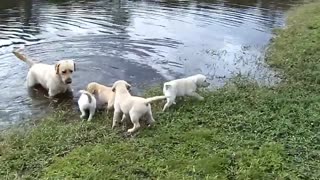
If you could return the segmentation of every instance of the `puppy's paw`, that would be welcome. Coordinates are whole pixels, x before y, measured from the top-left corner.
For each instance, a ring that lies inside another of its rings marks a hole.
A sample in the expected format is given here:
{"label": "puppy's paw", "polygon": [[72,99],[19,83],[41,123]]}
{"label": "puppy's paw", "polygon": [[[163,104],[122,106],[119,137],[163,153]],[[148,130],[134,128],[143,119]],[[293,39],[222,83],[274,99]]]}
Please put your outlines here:
{"label": "puppy's paw", "polygon": [[151,123],[150,123],[146,126],[149,128],[153,127],[155,124],[155,122]]}
{"label": "puppy's paw", "polygon": [[85,116],[86,115],[80,115],[80,117],[82,120]]}
{"label": "puppy's paw", "polygon": [[132,129],[128,129],[127,132],[129,133],[133,133],[134,132],[134,128],[130,128]]}

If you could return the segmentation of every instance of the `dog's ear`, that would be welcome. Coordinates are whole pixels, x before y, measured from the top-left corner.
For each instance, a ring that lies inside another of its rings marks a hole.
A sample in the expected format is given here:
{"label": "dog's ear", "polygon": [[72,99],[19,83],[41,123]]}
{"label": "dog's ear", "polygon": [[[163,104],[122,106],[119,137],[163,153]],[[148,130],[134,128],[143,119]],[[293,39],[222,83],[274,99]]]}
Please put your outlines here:
{"label": "dog's ear", "polygon": [[164,85],[166,90],[167,90],[172,86],[170,84],[166,84]]}
{"label": "dog's ear", "polygon": [[131,89],[131,85],[128,83],[126,83],[126,87],[128,91],[129,90]]}
{"label": "dog's ear", "polygon": [[57,63],[55,66],[55,68],[56,74],[59,74],[59,69],[60,63]]}
{"label": "dog's ear", "polygon": [[95,87],[92,86],[95,86],[91,84],[87,86],[87,91],[92,94],[95,94]]}
{"label": "dog's ear", "polygon": [[116,84],[113,84],[112,89],[111,89],[114,93],[116,89]]}

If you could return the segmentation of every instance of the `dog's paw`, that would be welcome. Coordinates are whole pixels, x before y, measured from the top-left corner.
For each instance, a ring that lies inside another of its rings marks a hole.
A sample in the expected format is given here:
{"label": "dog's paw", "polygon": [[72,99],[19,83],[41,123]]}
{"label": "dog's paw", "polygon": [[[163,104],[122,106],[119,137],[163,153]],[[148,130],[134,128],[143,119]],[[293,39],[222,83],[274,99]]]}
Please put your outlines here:
{"label": "dog's paw", "polygon": [[155,122],[151,123],[150,122],[147,126],[148,128],[152,128],[155,124]]}
{"label": "dog's paw", "polygon": [[125,138],[132,138],[133,136],[133,134],[128,132],[124,132],[123,135]]}
{"label": "dog's paw", "polygon": [[86,115],[80,115],[80,117],[82,120],[85,116]]}
{"label": "dog's paw", "polygon": [[133,133],[135,129],[133,128],[129,129],[126,131],[129,133]]}

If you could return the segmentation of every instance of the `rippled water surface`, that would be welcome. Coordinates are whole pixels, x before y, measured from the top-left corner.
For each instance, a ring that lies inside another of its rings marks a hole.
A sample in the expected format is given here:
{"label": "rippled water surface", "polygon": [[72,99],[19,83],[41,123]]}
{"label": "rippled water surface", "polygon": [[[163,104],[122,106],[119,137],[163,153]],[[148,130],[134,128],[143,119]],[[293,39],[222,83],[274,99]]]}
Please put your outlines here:
{"label": "rippled water surface", "polygon": [[98,0],[94,1],[30,0],[0,0],[0,86],[2,90],[0,94],[0,127],[23,121],[31,116],[41,116],[57,105],[53,105],[39,93],[28,93],[25,83],[25,77],[28,69],[27,65],[13,56],[11,52],[14,47],[22,47],[27,55],[41,62],[54,64],[56,60],[64,58],[72,58],[76,61],[78,70],[74,76],[73,88],[77,91],[85,87],[88,82],[95,81],[109,85],[117,79],[124,79],[132,83],[136,88],[136,92],[140,92],[144,88],[168,80],[198,73],[206,74],[215,86],[220,86],[228,79],[238,74],[246,75],[257,80],[262,83],[272,83],[276,81],[275,74],[264,63],[262,59],[264,50],[272,35],[272,29],[283,25],[285,11],[297,2],[293,1],[281,0],[235,0],[157,1]]}

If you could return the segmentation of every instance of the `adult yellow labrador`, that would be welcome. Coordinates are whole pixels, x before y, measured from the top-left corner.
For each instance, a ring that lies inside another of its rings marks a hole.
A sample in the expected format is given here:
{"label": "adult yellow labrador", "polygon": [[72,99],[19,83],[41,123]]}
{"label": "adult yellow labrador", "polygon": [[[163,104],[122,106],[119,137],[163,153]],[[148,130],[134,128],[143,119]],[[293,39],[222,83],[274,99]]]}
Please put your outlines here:
{"label": "adult yellow labrador", "polygon": [[55,65],[50,65],[42,63],[35,63],[33,60],[22,54],[18,49],[13,51],[16,57],[25,62],[30,66],[27,76],[27,86],[30,88],[38,84],[39,84],[44,88],[48,90],[48,94],[50,98],[51,98],[58,94],[67,92],[68,90],[71,91],[72,75],[75,70],[75,64],[73,60],[69,59],[62,60],[58,61]]}

